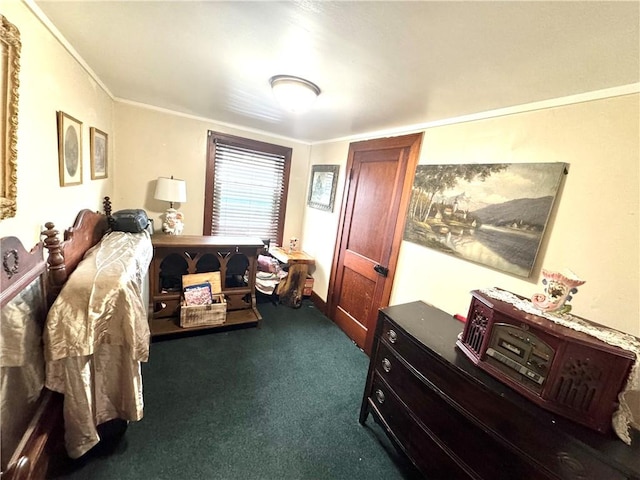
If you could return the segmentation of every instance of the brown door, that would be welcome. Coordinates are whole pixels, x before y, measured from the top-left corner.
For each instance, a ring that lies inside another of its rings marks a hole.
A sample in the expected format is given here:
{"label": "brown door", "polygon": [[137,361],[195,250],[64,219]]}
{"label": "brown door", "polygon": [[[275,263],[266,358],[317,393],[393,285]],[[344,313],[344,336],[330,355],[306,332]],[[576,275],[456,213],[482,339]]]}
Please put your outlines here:
{"label": "brown door", "polygon": [[422,133],[405,136],[379,139],[354,143],[350,145],[347,163],[347,178],[329,286],[328,305],[329,316],[360,347],[370,355],[378,309],[388,305],[400,244],[402,239],[405,217],[422,138]]}

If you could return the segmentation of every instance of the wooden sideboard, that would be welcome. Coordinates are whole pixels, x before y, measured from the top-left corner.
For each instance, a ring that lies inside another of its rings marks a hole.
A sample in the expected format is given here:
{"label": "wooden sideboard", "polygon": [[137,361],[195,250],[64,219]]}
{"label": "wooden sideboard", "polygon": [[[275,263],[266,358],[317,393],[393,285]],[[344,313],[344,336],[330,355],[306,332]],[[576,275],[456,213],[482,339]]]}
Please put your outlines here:
{"label": "wooden sideboard", "polygon": [[628,446],[612,434],[601,434],[544,410],[475,366],[455,345],[464,325],[440,310],[419,301],[380,310],[359,422],[364,425],[370,412],[400,449],[404,451],[421,473],[428,479],[548,479],[595,480],[640,479],[640,432],[632,430],[632,445]]}
{"label": "wooden sideboard", "polygon": [[[149,270],[150,329],[153,336],[183,332],[197,329],[212,328],[249,323],[259,324],[261,317],[256,307],[255,286],[257,256],[264,248],[264,244],[259,238],[157,234],[152,236],[153,256]],[[179,326],[180,303],[182,292],[182,275],[215,271],[220,271],[222,291],[227,300],[227,311],[226,322],[221,325],[207,325],[185,328]]]}

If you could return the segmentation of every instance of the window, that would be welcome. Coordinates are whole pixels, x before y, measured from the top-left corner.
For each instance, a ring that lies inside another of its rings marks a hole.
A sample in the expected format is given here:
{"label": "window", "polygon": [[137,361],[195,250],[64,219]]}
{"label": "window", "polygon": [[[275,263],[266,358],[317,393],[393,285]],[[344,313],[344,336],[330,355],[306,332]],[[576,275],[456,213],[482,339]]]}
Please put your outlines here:
{"label": "window", "polygon": [[292,148],[285,147],[209,131],[208,142],[205,196],[204,235],[241,236],[254,236],[282,246],[284,223]]}

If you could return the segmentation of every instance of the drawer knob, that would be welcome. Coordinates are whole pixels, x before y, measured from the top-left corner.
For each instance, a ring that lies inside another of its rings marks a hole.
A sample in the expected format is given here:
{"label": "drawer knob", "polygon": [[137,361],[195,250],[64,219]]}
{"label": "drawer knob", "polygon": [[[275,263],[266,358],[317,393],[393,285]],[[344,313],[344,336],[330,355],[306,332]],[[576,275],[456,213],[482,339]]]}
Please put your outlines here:
{"label": "drawer knob", "polygon": [[385,400],[385,396],[383,392],[379,389],[375,391],[376,401],[377,399],[378,403],[383,404]]}
{"label": "drawer knob", "polygon": [[395,343],[397,340],[397,335],[395,331],[393,330],[389,330],[388,333],[388,338],[391,343]]}
{"label": "drawer knob", "polygon": [[383,358],[382,363],[382,367],[384,371],[388,373],[391,369],[391,363],[387,358]]}

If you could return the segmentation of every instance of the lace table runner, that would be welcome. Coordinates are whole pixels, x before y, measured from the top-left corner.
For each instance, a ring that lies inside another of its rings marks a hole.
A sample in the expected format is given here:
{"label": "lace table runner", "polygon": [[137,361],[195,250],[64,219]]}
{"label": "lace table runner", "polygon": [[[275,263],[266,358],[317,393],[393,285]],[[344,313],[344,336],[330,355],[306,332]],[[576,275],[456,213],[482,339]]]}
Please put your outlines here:
{"label": "lace table runner", "polygon": [[615,433],[627,444],[631,444],[631,439],[629,431],[630,426],[640,430],[640,366],[638,361],[640,357],[640,339],[628,334],[599,325],[593,325],[578,317],[568,314],[555,314],[551,312],[544,312],[535,307],[528,299],[523,299],[510,292],[494,288],[486,288],[478,291],[495,299],[511,304],[518,309],[525,312],[546,318],[558,324],[586,334],[612,345],[622,348],[635,354],[636,360],[633,364],[625,386],[618,396],[619,404],[618,409],[613,413],[612,424]]}

